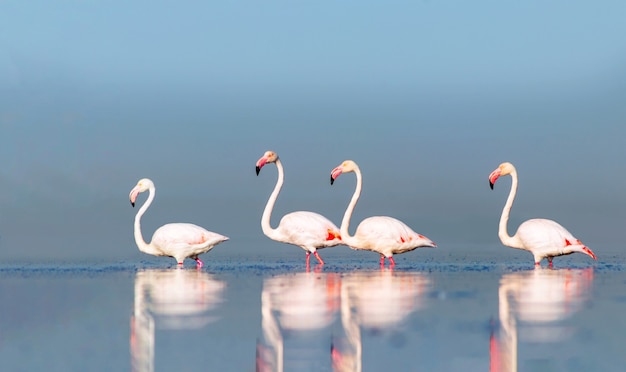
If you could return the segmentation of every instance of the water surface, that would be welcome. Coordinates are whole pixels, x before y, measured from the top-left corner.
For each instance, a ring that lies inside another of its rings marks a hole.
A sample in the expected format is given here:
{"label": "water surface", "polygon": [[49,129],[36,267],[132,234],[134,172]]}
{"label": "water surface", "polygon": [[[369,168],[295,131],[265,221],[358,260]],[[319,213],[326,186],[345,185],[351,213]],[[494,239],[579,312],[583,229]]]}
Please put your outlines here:
{"label": "water surface", "polygon": [[189,262],[181,269],[164,259],[119,263],[7,264],[0,267],[0,359],[4,370],[18,371],[119,370],[148,371],[181,371],[212,370],[235,371],[376,371],[380,370],[429,371],[556,371],[623,370],[626,360],[621,346],[626,342],[624,282],[626,278],[624,262],[594,263],[578,255],[555,260],[555,268],[534,269],[529,256],[506,261],[453,259],[435,263],[414,252],[399,256],[395,269],[379,268],[376,254],[346,251],[334,255],[324,267],[314,266],[306,271],[303,255],[290,256],[286,259],[232,258],[214,257],[199,271]]}

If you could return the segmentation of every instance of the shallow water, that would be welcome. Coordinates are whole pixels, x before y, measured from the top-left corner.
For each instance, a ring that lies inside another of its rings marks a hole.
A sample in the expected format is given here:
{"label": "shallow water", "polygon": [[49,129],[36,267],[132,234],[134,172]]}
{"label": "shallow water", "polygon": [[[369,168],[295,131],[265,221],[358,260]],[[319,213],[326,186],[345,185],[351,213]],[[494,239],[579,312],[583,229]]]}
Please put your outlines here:
{"label": "shallow water", "polygon": [[374,371],[385,370],[419,371],[622,371],[626,365],[626,356],[622,351],[626,338],[625,260],[597,263],[575,255],[555,260],[555,269],[534,269],[530,257],[502,250],[507,259],[490,255],[471,261],[461,257],[436,262],[417,252],[399,256],[394,270],[378,268],[376,255],[369,252],[322,253],[328,264],[306,271],[303,255],[291,253],[285,258],[230,257],[205,255],[206,267],[197,271],[189,260],[182,270],[166,259],[119,263],[13,264],[0,266],[0,356],[3,371],[77,371],[82,370],[186,371],[207,370],[234,371]]}

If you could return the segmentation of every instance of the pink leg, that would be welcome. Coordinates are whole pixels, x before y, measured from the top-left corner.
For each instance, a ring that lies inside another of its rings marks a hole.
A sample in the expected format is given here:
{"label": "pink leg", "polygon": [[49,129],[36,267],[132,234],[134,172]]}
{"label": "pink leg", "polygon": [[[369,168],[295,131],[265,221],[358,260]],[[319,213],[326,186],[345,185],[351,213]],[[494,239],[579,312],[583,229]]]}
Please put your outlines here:
{"label": "pink leg", "polygon": [[395,262],[392,256],[391,256],[388,258],[390,262],[390,267],[394,267],[395,266]]}
{"label": "pink leg", "polygon": [[203,267],[203,263],[197,256],[195,259],[197,263],[197,268],[201,268]]}
{"label": "pink leg", "polygon": [[380,264],[381,268],[384,268],[385,262],[385,256],[383,255],[381,255]]}
{"label": "pink leg", "polygon": [[540,262],[535,262],[535,267],[539,267],[540,266]]}
{"label": "pink leg", "polygon": [[306,265],[309,266],[310,262],[310,252],[307,251],[306,254]]}
{"label": "pink leg", "polygon": [[324,263],[324,262],[319,255],[317,251],[315,251],[314,254],[317,259],[319,263],[319,264],[323,265]]}

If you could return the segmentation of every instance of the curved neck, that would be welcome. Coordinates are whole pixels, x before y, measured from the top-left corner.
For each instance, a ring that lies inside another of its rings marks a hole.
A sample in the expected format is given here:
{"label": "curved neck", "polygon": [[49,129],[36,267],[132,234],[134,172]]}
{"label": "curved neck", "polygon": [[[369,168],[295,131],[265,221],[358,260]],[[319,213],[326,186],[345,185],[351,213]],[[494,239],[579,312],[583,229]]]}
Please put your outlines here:
{"label": "curved neck", "polygon": [[362,176],[359,168],[358,167],[353,171],[356,175],[356,187],[350,202],[344,214],[340,228],[340,232],[342,239],[345,243],[349,245],[349,240],[353,239],[353,236],[350,235],[348,231],[351,217],[354,209],[357,203],[361,193],[362,187]]}
{"label": "curved neck", "polygon": [[273,239],[279,234],[276,229],[271,228],[270,222],[271,216],[274,206],[282,187],[284,180],[284,170],[280,159],[276,159],[275,163],[278,170],[278,178],[275,186],[269,198],[262,215],[261,221],[261,225],[263,233],[267,236]]}
{"label": "curved neck", "polygon": [[507,227],[510,212],[515,198],[518,185],[518,179],[517,174],[515,169],[510,174],[512,179],[511,188],[509,195],[506,202],[500,219],[498,235],[504,245],[516,248],[522,248],[518,243],[516,238],[512,237],[508,234]]}
{"label": "curved neck", "polygon": [[154,248],[152,245],[145,242],[142,235],[141,230],[140,220],[143,215],[151,204],[155,196],[155,188],[153,184],[149,189],[149,195],[146,201],[138,211],[135,218],[134,227],[134,235],[136,243],[140,251],[145,253],[154,255],[156,254],[160,254],[160,251]]}

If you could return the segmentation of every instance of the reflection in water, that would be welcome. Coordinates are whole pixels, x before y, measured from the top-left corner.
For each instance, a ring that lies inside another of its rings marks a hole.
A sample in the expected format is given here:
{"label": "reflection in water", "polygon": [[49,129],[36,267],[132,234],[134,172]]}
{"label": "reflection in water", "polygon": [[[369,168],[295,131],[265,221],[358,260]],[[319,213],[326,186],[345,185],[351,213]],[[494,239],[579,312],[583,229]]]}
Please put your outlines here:
{"label": "reflection in water", "polygon": [[199,270],[187,270],[179,268],[171,270],[147,270],[138,272],[135,279],[134,300],[134,312],[131,318],[131,329],[130,342],[132,371],[154,371],[155,322],[162,329],[197,329],[217,320],[216,316],[211,316],[210,311],[215,309],[218,304],[222,302],[223,294],[226,286],[224,282],[213,279],[211,275]]}
{"label": "reflection in water", "polygon": [[411,272],[394,272],[390,270],[376,272],[356,272],[345,275],[342,279],[341,294],[341,319],[345,334],[345,339],[334,342],[331,348],[331,355],[334,370],[343,372],[352,371],[362,371],[362,362],[361,327],[365,329],[390,329],[405,321],[411,313],[424,307],[424,297],[431,285],[431,281],[426,274]]}
{"label": "reflection in water", "polygon": [[543,343],[561,341],[570,335],[572,330],[561,322],[580,310],[581,306],[589,296],[593,278],[593,269],[564,269],[558,270],[537,268],[535,270],[504,275],[500,281],[499,294],[499,306],[500,328],[498,340],[492,335],[490,345],[490,352],[491,360],[490,371],[495,372],[504,371],[508,372],[517,371],[517,353],[518,331],[522,331],[523,339],[527,341]]}
{"label": "reflection in water", "polygon": [[[284,334],[291,332],[303,332],[310,333],[330,327],[334,320],[339,306],[340,275],[332,273],[299,273],[282,275],[266,279],[263,284],[262,297],[262,326],[265,343],[258,343],[257,348],[257,371],[275,371],[282,372],[285,364],[284,355]],[[306,354],[312,351],[308,346],[306,350],[297,349],[296,353]]]}

